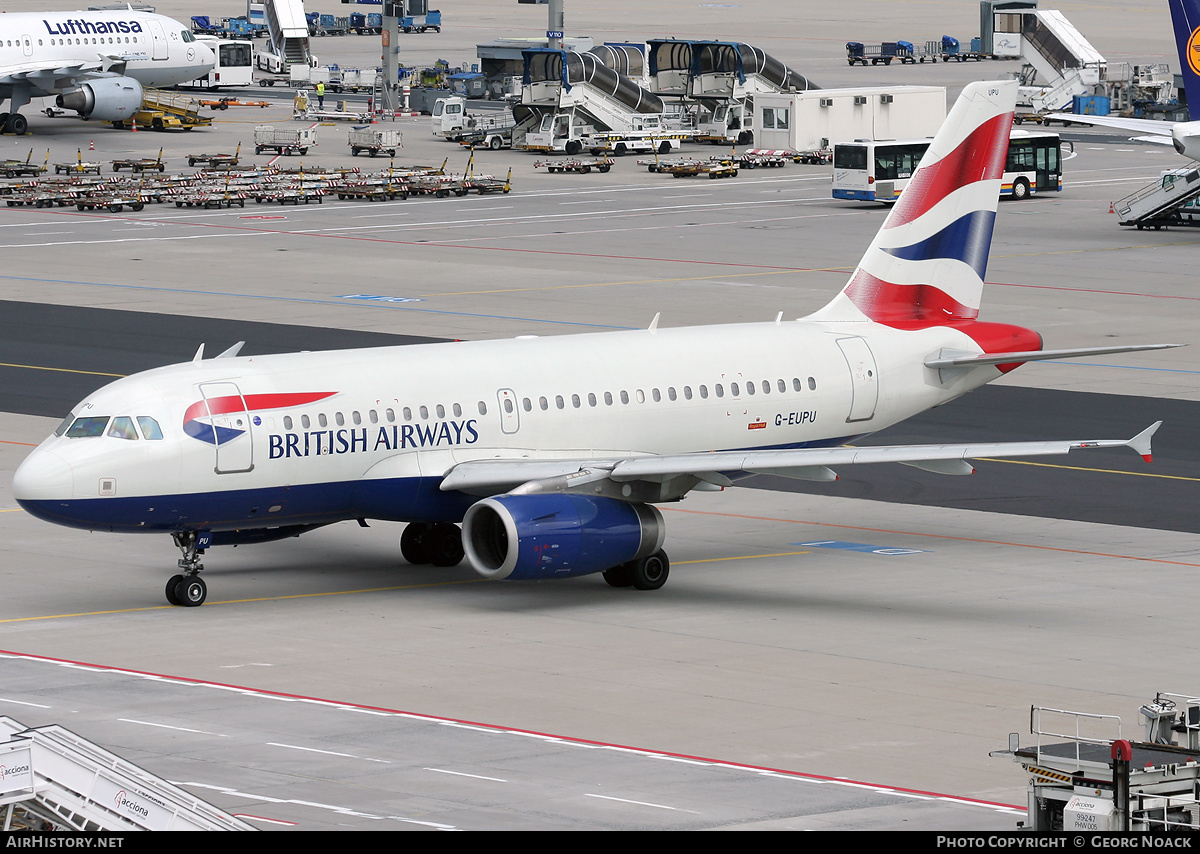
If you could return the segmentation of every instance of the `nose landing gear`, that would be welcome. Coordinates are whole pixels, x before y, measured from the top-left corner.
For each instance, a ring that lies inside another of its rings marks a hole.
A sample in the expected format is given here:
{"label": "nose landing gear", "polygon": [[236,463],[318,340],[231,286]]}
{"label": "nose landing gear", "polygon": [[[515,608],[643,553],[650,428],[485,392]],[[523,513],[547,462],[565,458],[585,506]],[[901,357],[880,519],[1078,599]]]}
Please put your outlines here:
{"label": "nose landing gear", "polygon": [[207,596],[207,586],[198,574],[203,568],[200,558],[205,549],[200,546],[197,532],[180,532],[172,535],[174,543],[181,551],[183,555],[177,564],[183,572],[170,578],[165,589],[165,595],[169,604],[177,606],[196,607],[203,604]]}

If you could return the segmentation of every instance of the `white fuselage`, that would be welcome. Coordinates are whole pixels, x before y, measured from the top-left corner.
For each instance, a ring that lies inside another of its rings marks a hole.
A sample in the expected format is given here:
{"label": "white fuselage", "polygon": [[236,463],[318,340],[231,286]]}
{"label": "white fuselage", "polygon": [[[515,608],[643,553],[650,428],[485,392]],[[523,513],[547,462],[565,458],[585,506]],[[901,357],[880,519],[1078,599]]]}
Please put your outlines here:
{"label": "white fuselage", "polygon": [[[885,427],[953,398],[997,376],[995,368],[976,369],[945,385],[922,361],[944,349],[979,352],[969,337],[950,327],[901,332],[879,324],[794,321],[204,360],[166,367],[119,380],[89,396],[72,414],[114,418],[152,416],[162,427],[163,439],[52,436],[33,453],[14,478],[14,490],[21,502],[68,502],[101,510],[54,520],[83,527],[143,530],[313,523],[338,518],[457,519],[470,501],[437,494],[437,482],[457,463],[482,459],[550,459],[832,445]],[[217,413],[220,399],[234,399],[236,411],[208,416],[206,398]],[[210,425],[232,432],[229,441],[215,441]],[[168,503],[179,518],[163,518]],[[237,499],[212,503],[219,494]]]}
{"label": "white fuselage", "polygon": [[[81,64],[100,64],[105,67],[118,62],[125,62],[123,74],[150,88],[171,86],[203,76],[213,67],[214,59],[211,49],[196,41],[186,26],[168,17],[138,11],[81,11],[76,12],[16,13],[0,16],[0,81],[0,95],[8,97],[17,81],[29,81],[34,96],[54,95],[74,86],[78,77],[72,70]],[[36,73],[46,69],[63,69],[53,74]]]}

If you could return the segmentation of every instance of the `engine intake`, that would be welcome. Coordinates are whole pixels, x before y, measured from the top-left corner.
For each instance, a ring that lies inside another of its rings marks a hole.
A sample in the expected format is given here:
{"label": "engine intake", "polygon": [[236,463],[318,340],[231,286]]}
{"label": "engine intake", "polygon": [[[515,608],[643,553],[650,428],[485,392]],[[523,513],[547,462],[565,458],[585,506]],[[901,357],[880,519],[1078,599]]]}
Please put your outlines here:
{"label": "engine intake", "polygon": [[94,80],[80,84],[77,88],[61,93],[55,100],[59,107],[76,111],[84,117],[113,122],[131,120],[143,103],[143,88],[137,80],[127,77],[114,77]]}
{"label": "engine intake", "polygon": [[601,572],[659,551],[666,534],[661,512],[651,505],[626,503],[612,498],[558,494],[503,496],[483,499],[468,508],[463,521],[463,544],[469,564],[482,576],[492,579],[527,580],[571,577]]}

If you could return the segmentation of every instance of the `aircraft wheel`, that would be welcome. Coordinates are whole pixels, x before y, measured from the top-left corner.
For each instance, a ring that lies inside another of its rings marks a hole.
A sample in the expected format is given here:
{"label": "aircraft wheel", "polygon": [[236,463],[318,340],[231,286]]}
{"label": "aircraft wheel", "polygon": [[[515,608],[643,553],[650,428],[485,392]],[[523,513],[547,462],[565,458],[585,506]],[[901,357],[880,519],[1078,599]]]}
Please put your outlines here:
{"label": "aircraft wheel", "polygon": [[409,523],[402,534],[400,541],[401,554],[408,563],[414,565],[423,565],[431,562],[430,550],[427,543],[427,538],[433,527],[428,523]]}
{"label": "aircraft wheel", "polygon": [[174,606],[181,606],[183,603],[176,597],[176,588],[185,578],[178,574],[171,577],[166,584],[165,595],[168,603]]}
{"label": "aircraft wheel", "polygon": [[25,135],[28,130],[28,123],[26,118],[18,113],[13,113],[8,118],[7,125],[7,129],[14,134],[18,136]]}
{"label": "aircraft wheel", "polygon": [[464,556],[461,531],[458,526],[452,523],[437,523],[432,529],[425,539],[428,546],[429,560],[435,567],[450,567],[458,565],[462,560]]}
{"label": "aircraft wheel", "polygon": [[626,563],[609,569],[603,572],[604,579],[609,586],[616,588],[626,588],[633,585],[633,571],[631,563]]}
{"label": "aircraft wheel", "polygon": [[206,583],[198,576],[184,577],[177,585],[174,592],[179,604],[185,607],[198,607],[205,602],[207,595]]}
{"label": "aircraft wheel", "polygon": [[669,561],[665,552],[661,550],[651,555],[633,562],[631,569],[632,585],[639,590],[655,590],[661,588],[665,583],[669,574]]}

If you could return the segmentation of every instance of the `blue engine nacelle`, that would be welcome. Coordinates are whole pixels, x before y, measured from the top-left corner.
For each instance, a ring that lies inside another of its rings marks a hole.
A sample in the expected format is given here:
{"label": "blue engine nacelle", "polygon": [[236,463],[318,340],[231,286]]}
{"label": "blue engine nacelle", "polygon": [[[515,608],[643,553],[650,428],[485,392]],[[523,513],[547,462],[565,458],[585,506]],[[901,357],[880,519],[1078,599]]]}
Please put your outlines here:
{"label": "blue engine nacelle", "polygon": [[570,577],[601,572],[659,551],[666,534],[661,513],[652,505],[632,504],[609,498],[555,493],[535,495],[510,495],[484,499],[469,507],[463,521],[463,544],[468,561],[479,574],[492,579],[527,580]]}

